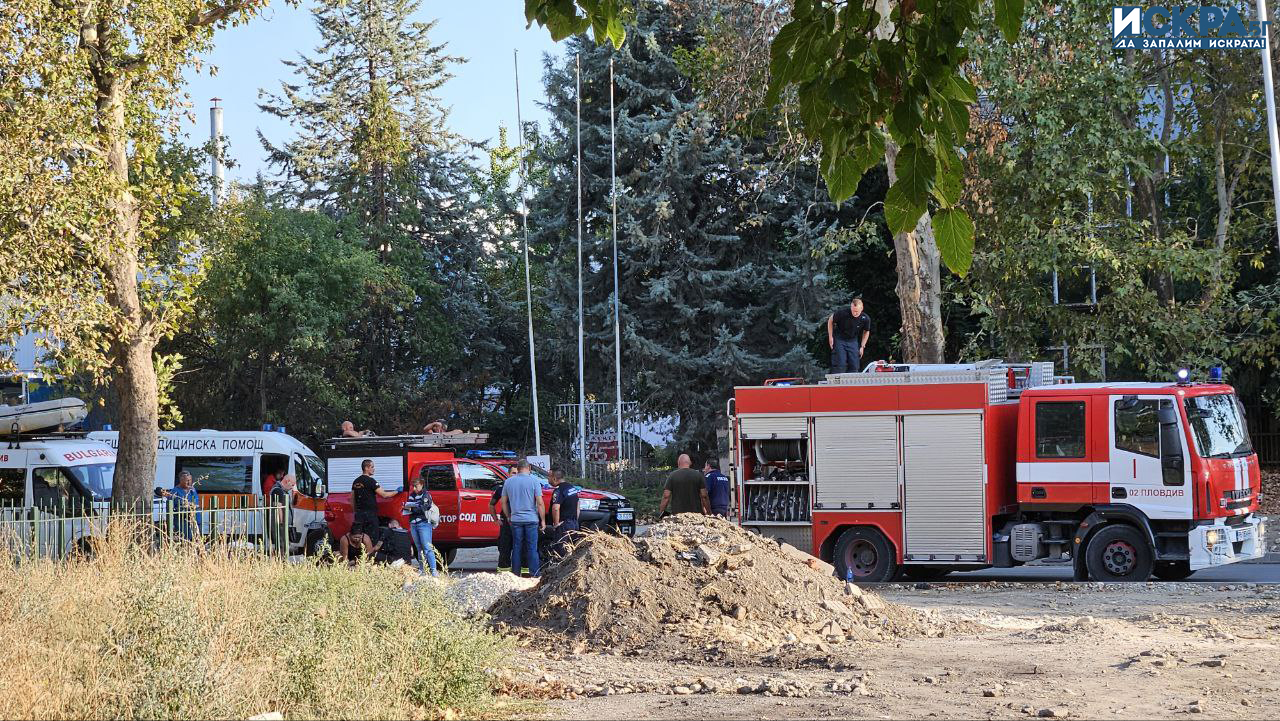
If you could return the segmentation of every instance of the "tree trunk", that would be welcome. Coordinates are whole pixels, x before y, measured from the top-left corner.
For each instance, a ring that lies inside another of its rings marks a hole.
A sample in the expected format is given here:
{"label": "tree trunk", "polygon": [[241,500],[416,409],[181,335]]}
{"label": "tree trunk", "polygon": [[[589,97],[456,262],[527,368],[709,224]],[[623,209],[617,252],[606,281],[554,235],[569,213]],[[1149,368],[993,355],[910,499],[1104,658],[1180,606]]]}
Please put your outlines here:
{"label": "tree trunk", "polygon": [[[930,215],[927,211],[920,219],[913,231],[894,234],[894,244],[897,272],[896,292],[898,296],[902,320],[901,335],[901,350],[904,363],[944,363],[945,342],[941,314],[940,254],[935,241]],[[900,149],[890,138],[886,143],[885,157],[890,184],[896,183],[896,158]]]}
{"label": "tree trunk", "polygon": [[130,189],[124,102],[124,79],[100,74],[98,105],[100,116],[99,136],[114,182],[108,191],[114,194],[111,204],[114,217],[114,239],[109,260],[106,298],[119,315],[109,346],[116,373],[114,385],[119,403],[119,441],[113,487],[113,503],[118,506],[148,507],[155,478],[158,437],[158,386],[153,357],[154,343],[145,317],[138,290],[138,253],[140,208]]}

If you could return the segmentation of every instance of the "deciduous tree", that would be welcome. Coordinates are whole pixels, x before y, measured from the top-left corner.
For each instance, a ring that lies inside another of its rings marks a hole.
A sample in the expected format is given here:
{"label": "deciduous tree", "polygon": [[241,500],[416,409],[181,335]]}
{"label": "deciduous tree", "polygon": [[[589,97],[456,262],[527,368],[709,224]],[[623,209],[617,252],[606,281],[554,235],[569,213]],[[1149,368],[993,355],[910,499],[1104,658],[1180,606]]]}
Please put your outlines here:
{"label": "deciduous tree", "polygon": [[182,110],[181,75],[209,48],[215,29],[248,20],[265,4],[265,0],[12,0],[0,6],[0,138],[0,266],[6,269],[2,293],[17,300],[7,306],[4,331],[37,330],[45,332],[65,372],[81,372],[111,381],[117,395],[120,438],[114,499],[121,504],[144,503],[154,478],[158,420],[156,346],[188,307],[190,274],[182,266],[198,262],[192,252],[178,252],[186,260],[177,267],[163,265],[156,249],[166,246],[165,229],[195,188],[189,172],[166,172],[158,157],[177,129]]}

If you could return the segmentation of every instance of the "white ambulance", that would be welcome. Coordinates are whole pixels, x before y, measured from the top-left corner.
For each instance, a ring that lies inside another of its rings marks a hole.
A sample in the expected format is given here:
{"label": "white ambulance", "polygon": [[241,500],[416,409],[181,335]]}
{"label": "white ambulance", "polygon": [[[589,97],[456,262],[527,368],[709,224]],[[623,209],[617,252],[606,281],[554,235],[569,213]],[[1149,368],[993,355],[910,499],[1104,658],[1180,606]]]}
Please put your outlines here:
{"label": "white ambulance", "polygon": [[26,553],[31,551],[30,544],[34,541],[39,556],[60,557],[74,551],[87,549],[90,537],[104,532],[115,467],[116,451],[106,444],[86,439],[83,433],[35,432],[22,434],[0,434],[0,540],[9,550]]}
{"label": "white ambulance", "polygon": [[[289,537],[291,553],[314,553],[325,540],[324,508],[327,492],[324,462],[303,443],[281,431],[222,431],[206,429],[197,431],[161,431],[159,435],[155,487],[166,490],[172,489],[179,473],[185,470],[192,473],[203,508],[235,509],[265,505],[263,482],[270,474],[278,479],[287,474],[295,475],[300,496],[293,501]],[[238,524],[240,531],[252,536],[261,533],[259,514],[231,512],[218,514],[219,523]],[[99,431],[88,434],[89,439],[103,442],[113,449],[118,447],[118,431]]]}

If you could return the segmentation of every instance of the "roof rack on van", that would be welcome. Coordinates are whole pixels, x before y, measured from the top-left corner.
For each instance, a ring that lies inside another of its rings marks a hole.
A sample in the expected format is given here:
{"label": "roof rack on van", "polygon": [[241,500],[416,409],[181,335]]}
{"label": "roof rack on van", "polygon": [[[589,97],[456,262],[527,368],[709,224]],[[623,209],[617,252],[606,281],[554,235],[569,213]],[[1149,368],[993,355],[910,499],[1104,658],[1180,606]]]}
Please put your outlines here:
{"label": "roof rack on van", "polygon": [[0,439],[7,443],[9,449],[15,449],[22,442],[46,440],[73,440],[84,439],[89,431],[81,430],[64,431],[48,430],[41,430],[26,432],[18,432],[16,422],[11,425],[9,432],[0,435]]}
{"label": "roof rack on van", "polygon": [[353,449],[364,448],[377,449],[419,447],[444,448],[466,445],[480,445],[487,442],[489,433],[468,433],[456,434],[438,433],[429,434],[386,436],[340,437],[327,440],[323,444],[330,449]]}

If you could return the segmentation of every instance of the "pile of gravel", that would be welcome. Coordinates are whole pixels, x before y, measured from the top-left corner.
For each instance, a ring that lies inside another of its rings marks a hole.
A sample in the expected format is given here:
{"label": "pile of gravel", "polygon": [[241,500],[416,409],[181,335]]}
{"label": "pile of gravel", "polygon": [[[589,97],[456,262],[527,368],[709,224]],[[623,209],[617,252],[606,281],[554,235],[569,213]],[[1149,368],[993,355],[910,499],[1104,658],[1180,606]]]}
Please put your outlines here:
{"label": "pile of gravel", "polygon": [[443,597],[462,615],[473,616],[486,611],[497,601],[505,595],[513,591],[527,590],[537,584],[537,579],[523,579],[511,573],[476,573],[464,576],[448,584],[443,591]]}

